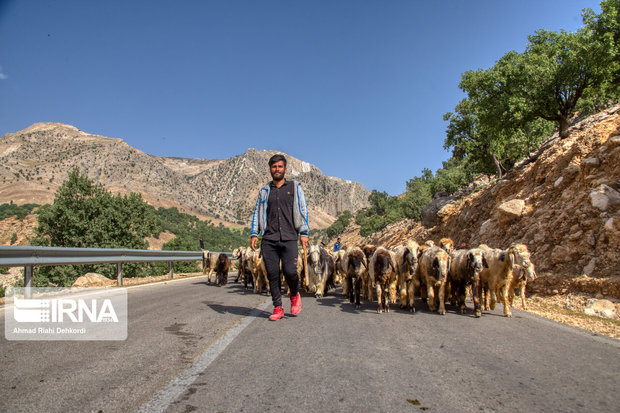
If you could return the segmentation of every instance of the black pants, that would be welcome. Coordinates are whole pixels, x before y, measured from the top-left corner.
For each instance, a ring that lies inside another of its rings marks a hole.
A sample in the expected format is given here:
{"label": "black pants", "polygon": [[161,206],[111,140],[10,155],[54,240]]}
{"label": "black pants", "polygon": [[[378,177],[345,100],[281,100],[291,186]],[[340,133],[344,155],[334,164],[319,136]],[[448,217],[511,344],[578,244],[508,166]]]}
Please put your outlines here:
{"label": "black pants", "polygon": [[292,296],[297,295],[299,282],[297,274],[297,261],[298,255],[297,240],[289,241],[277,241],[263,240],[261,244],[262,255],[267,272],[268,279],[274,307],[282,306],[280,268],[280,260],[282,263],[282,270]]}

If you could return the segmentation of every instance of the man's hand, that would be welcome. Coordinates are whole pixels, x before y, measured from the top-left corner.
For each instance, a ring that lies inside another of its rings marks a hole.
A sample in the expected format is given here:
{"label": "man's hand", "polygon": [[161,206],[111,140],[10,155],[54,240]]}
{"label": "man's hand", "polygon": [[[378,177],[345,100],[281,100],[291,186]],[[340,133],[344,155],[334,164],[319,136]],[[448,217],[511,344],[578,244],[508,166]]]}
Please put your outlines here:
{"label": "man's hand", "polygon": [[308,246],[308,237],[306,236],[301,236],[300,238],[303,250],[307,250]]}
{"label": "man's hand", "polygon": [[256,246],[258,239],[258,237],[254,237],[256,236],[252,237],[251,238],[250,246],[253,251],[256,251]]}

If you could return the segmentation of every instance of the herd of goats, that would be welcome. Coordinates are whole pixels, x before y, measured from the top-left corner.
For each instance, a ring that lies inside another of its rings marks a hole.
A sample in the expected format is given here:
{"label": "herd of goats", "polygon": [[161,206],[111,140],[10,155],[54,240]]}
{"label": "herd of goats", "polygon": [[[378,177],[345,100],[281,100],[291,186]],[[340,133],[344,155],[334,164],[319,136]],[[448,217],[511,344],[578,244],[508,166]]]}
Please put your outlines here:
{"label": "herd of goats", "polygon": [[[454,249],[454,242],[448,238],[442,238],[437,246],[432,240],[420,245],[414,241],[389,249],[382,246],[369,245],[345,247],[336,252],[328,251],[320,245],[309,245],[306,257],[301,250],[298,256],[297,272],[303,289],[320,298],[330,289],[341,283],[344,297],[348,297],[350,302],[359,308],[361,297],[372,302],[376,296],[378,302],[377,313],[389,312],[391,303],[399,303],[401,308],[415,312],[414,300],[417,295],[427,303],[429,310],[444,315],[446,301],[458,307],[462,314],[467,309],[465,302],[468,289],[474,304],[475,317],[480,317],[483,310],[493,310],[497,301],[502,302],[505,316],[512,317],[510,309],[516,292],[520,295],[523,308],[526,308],[525,289],[527,281],[536,278],[534,266],[530,259],[530,253],[525,245],[517,243],[504,250],[489,247],[484,244],[472,249]],[[236,282],[243,280],[246,289],[249,283],[257,294],[269,288],[265,266],[260,251],[253,251],[249,246],[233,250],[232,258],[238,260],[238,274]],[[226,284],[230,262],[227,254],[206,252],[202,270],[209,270],[207,282],[211,283],[211,273],[216,272],[215,283],[219,285]],[[282,273],[282,285],[286,286]]]}

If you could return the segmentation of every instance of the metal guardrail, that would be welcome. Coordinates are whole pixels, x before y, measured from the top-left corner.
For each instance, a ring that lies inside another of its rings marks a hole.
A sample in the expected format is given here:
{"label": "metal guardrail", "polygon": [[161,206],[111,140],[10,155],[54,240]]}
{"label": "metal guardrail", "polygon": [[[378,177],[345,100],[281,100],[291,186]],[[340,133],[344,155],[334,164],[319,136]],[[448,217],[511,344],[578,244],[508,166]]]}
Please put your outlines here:
{"label": "metal guardrail", "polygon": [[148,262],[169,262],[203,260],[203,251],[168,251],[146,250],[118,249],[83,248],[40,247],[28,246],[0,246],[0,266],[21,266],[70,265],[97,264],[121,262],[125,263]]}
{"label": "metal guardrail", "polygon": [[[206,273],[207,259],[205,251],[174,251],[119,249],[81,248],[45,247],[27,246],[0,246],[0,267],[25,267],[24,280],[26,291],[30,291],[32,279],[32,269],[36,266],[67,265],[102,264],[113,263],[117,264],[117,285],[122,286],[122,263],[169,262],[169,278],[173,279],[173,262],[186,261],[202,261],[203,274]],[[230,258],[232,253],[225,252]]]}

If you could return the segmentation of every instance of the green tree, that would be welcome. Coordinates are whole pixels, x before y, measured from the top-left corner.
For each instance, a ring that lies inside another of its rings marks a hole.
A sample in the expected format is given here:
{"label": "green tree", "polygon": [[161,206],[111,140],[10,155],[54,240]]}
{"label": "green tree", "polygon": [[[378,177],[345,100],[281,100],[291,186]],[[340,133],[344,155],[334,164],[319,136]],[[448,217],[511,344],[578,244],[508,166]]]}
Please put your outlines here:
{"label": "green tree", "polygon": [[374,189],[369,196],[369,200],[370,206],[366,208],[359,210],[354,221],[360,226],[360,235],[367,236],[384,228],[389,224],[394,222],[404,217],[400,201],[397,197],[390,196],[385,192],[380,192]]}
{"label": "green tree", "polygon": [[[176,237],[162,246],[162,250],[183,251],[196,251],[199,249],[196,244],[196,240],[189,237]],[[191,273],[200,271],[200,266],[199,262],[185,261],[174,263],[174,272]],[[154,274],[165,274],[168,270],[168,263],[153,263],[149,266]]]}
{"label": "green tree", "polygon": [[442,168],[438,169],[433,180],[430,183],[430,187],[432,195],[436,194],[437,192],[442,191],[452,194],[467,185],[473,179],[476,174],[476,172],[467,164],[466,159],[459,159],[452,157],[442,163]]}
{"label": "green tree", "polygon": [[[32,245],[62,247],[97,248],[120,248],[145,249],[148,245],[144,238],[152,233],[154,226],[148,213],[148,207],[139,194],[122,195],[113,195],[100,184],[95,184],[75,168],[69,174],[67,179],[56,192],[55,199],[51,205],[45,205],[39,209],[38,225]],[[35,273],[35,285],[70,285],[81,273],[93,271],[114,275],[115,266],[111,264],[105,265],[67,266],[39,268]],[[129,277],[144,275],[145,264],[126,264],[123,268],[124,274]]]}
{"label": "green tree", "polygon": [[25,216],[33,212],[40,205],[34,204],[26,204],[19,206],[10,201],[10,204],[0,204],[0,220],[10,217],[14,216],[20,220],[24,220]]}
{"label": "green tree", "polygon": [[326,230],[326,233],[329,238],[333,238],[341,234],[344,230],[349,224],[352,217],[352,213],[348,210],[346,210],[340,213],[339,213],[337,218],[335,222],[330,225]]}
{"label": "green tree", "polygon": [[430,187],[430,183],[425,181],[423,178],[414,178],[408,182],[407,185],[408,190],[401,201],[403,213],[406,218],[412,219],[418,221],[421,219],[421,213],[424,206],[430,202],[432,198]]}
{"label": "green tree", "polygon": [[560,137],[567,138],[570,119],[575,115],[580,100],[588,89],[597,90],[604,86],[612,76],[617,57],[612,36],[602,36],[587,27],[574,33],[560,32],[559,33],[541,30],[529,38],[530,43],[523,55],[523,72],[529,83],[519,91],[532,114],[538,117],[558,124]]}
{"label": "green tree", "polygon": [[443,117],[449,122],[444,148],[454,147],[453,157],[461,160],[466,159],[470,165],[478,168],[477,172],[488,172],[495,171],[500,178],[506,170],[510,169],[515,162],[537,146],[553,129],[552,123],[536,117],[532,111],[520,90],[527,86],[527,78],[523,69],[523,57],[514,51],[504,55],[491,69],[465,72],[459,86],[469,96],[457,105],[455,114],[449,113]]}
{"label": "green tree", "polygon": [[37,240],[39,244],[62,247],[103,248],[126,248],[145,249],[148,245],[144,238],[152,233],[154,225],[152,221],[146,220],[148,207],[139,194],[133,193],[129,195],[113,195],[100,184],[95,184],[87,177],[80,174],[76,167],[69,174],[68,178],[57,191],[52,205],[46,205],[39,210]]}
{"label": "green tree", "polygon": [[601,14],[596,14],[590,9],[586,9],[583,14],[583,21],[587,30],[591,30],[593,34],[592,40],[611,43],[613,57],[609,63],[608,69],[611,75],[605,79],[599,88],[591,88],[585,91],[580,107],[578,109],[583,111],[587,114],[597,112],[611,105],[620,101],[620,0],[608,0],[601,2]]}
{"label": "green tree", "polygon": [[499,177],[519,159],[538,146],[543,139],[551,133],[554,127],[558,129],[561,137],[566,137],[570,121],[579,110],[586,114],[598,108],[618,101],[618,82],[614,82],[619,72],[618,46],[616,40],[618,36],[618,0],[602,2],[602,12],[599,16],[589,11],[584,12],[585,27],[573,33],[541,30],[529,37],[529,42],[524,53],[508,52],[490,69],[464,72],[459,87],[468,95],[456,107],[454,113],[447,113],[443,119],[449,122],[444,147],[452,150],[453,157],[463,162],[468,171],[489,173],[494,170]]}

